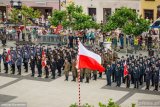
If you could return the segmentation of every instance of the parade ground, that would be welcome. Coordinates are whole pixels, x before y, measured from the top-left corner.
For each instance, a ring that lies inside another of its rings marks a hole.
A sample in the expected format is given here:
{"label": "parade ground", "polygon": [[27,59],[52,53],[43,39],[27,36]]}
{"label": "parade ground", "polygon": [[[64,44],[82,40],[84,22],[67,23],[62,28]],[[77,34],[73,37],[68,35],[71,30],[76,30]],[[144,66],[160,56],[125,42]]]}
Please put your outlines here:
{"label": "parade ground", "polygon": [[[31,70],[27,73],[25,73],[23,67],[22,68],[22,76],[14,75],[10,74],[5,74],[3,70],[3,65],[1,65],[2,67],[2,71],[0,74],[0,102],[11,103],[9,102],[16,103],[23,103],[27,104],[27,107],[69,107],[71,104],[78,103],[78,82],[71,82],[72,78],[71,74],[69,77],[69,81],[64,81],[65,78],[63,74],[61,77],[56,76],[55,80],[48,78],[50,79],[45,79],[44,76],[42,78],[38,78],[36,73],[35,78],[31,78]],[[152,90],[155,88],[151,87],[150,89],[151,91],[145,90],[145,85],[143,85],[138,89],[134,89],[133,84],[131,86],[128,90],[125,85],[123,83],[121,87],[116,87],[116,84],[113,83],[112,86],[106,86],[106,79],[104,74],[103,78],[96,80],[98,81],[91,80],[89,84],[85,82],[81,83],[81,104],[89,103],[97,107],[99,102],[106,103],[107,103],[110,98],[112,98],[116,103],[121,105],[121,107],[131,107],[131,104],[134,103],[138,105],[138,101],[143,100],[160,100],[160,93]],[[7,47],[13,46],[15,44],[11,42],[10,44],[9,42]],[[1,47],[0,47],[1,50],[3,48]],[[122,55],[124,54],[120,54],[118,55]],[[144,54],[146,53],[141,53]]]}

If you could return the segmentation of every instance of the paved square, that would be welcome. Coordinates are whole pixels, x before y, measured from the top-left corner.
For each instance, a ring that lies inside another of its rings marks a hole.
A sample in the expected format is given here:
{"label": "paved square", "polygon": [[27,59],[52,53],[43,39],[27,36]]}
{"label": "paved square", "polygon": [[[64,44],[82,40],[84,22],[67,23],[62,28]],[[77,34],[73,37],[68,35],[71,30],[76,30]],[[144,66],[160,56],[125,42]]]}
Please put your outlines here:
{"label": "paved square", "polygon": [[3,103],[8,102],[16,98],[16,96],[12,96],[0,94],[0,103]]}

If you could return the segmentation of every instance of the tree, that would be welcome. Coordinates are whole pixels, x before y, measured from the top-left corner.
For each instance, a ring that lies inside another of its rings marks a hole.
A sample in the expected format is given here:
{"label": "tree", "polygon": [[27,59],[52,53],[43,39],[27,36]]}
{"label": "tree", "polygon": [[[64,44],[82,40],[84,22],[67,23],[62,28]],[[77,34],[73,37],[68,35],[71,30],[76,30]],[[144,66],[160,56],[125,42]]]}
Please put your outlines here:
{"label": "tree", "polygon": [[97,23],[93,21],[92,22],[92,18],[90,16],[83,13],[83,9],[82,6],[74,5],[76,4],[73,3],[69,4],[67,7],[66,5],[66,9],[65,11],[63,10],[56,10],[53,12],[52,17],[50,20],[50,23],[51,21],[52,25],[57,26],[58,24],[62,24],[63,28],[67,29],[68,28],[74,30],[83,30],[89,28],[97,28],[99,27]]}
{"label": "tree", "polygon": [[[149,22],[144,19],[143,19],[140,17],[139,16],[133,9],[124,7],[121,7],[121,8],[115,11],[115,13],[112,13],[114,14],[110,16],[108,22],[104,25],[103,30],[104,31],[108,32],[113,30],[117,30],[115,29],[120,28],[123,32],[125,34],[136,36],[138,36],[149,29]],[[124,45],[126,45],[125,39],[126,41],[126,36],[124,36]]]}
{"label": "tree", "polygon": [[[25,6],[24,4],[21,9],[19,9],[13,8],[10,14],[11,20],[13,23],[17,23],[20,22],[24,24],[25,25],[32,22],[29,22],[36,18],[39,18],[41,13],[39,12],[41,11],[35,10],[33,8]],[[21,18],[20,16],[21,14]]]}
{"label": "tree", "polygon": [[25,6],[24,4],[21,9],[19,9],[13,8],[10,14],[11,20],[12,22],[16,24],[21,23],[24,25],[24,32],[26,37],[26,27],[29,23],[30,24],[34,23],[34,19],[37,18],[39,18],[41,13],[39,12],[41,11],[35,10],[33,8]]}
{"label": "tree", "polygon": [[49,19],[52,25],[57,26],[58,26],[58,25],[63,23],[64,24],[65,19],[66,21],[67,16],[67,12],[63,10],[62,11],[56,10],[54,10],[52,15],[51,19]]}
{"label": "tree", "polygon": [[10,19],[10,21],[16,24],[18,24],[19,21],[20,23],[19,13],[21,12],[17,9],[13,8],[10,14],[9,13]]}

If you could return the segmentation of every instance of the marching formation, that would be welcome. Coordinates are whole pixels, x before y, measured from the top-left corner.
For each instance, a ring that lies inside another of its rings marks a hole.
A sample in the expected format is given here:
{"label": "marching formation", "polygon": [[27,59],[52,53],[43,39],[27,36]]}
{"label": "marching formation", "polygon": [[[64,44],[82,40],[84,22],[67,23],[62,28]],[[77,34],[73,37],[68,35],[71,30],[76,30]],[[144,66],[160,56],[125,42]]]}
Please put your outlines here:
{"label": "marching formation", "polygon": [[150,88],[150,86],[155,87],[154,90],[154,91],[158,91],[158,87],[160,78],[160,59],[157,55],[156,57],[152,56],[148,57],[146,56],[142,56],[142,54],[139,54],[141,55],[135,57],[134,55],[127,55],[125,59],[122,55],[122,58],[117,60],[118,61],[113,61],[112,63],[108,63],[105,67],[106,67],[106,69],[107,85],[111,86],[112,82],[116,82],[117,85],[115,86],[120,87],[122,83],[126,84],[126,88],[130,88],[131,83],[132,84],[135,86],[133,87],[138,89],[140,85],[143,85],[145,81],[146,89],[147,90],[151,89]]}
{"label": "marching formation", "polygon": [[[62,47],[56,48],[55,46],[53,50],[50,46],[47,46],[47,48],[44,46],[36,45],[25,45],[21,46],[17,45],[14,49],[12,46],[9,50],[5,49],[3,51],[2,56],[0,53],[0,63],[2,59],[3,61],[5,73],[8,73],[9,71],[8,67],[10,64],[12,74],[14,74],[16,73],[16,69],[14,68],[18,67],[17,68],[18,75],[21,75],[22,72],[21,72],[23,68],[22,67],[22,63],[23,65],[26,73],[27,72],[29,71],[29,66],[30,66],[32,74],[31,76],[34,77],[35,75],[35,70],[39,71],[38,72],[38,77],[42,77],[43,70],[44,68],[45,74],[45,78],[49,78],[50,71],[52,74],[52,79],[55,79],[56,74],[56,70],[58,70],[58,76],[61,76],[62,74],[62,69],[63,69],[66,76],[66,80],[68,80],[68,75],[70,70],[72,70],[74,75],[75,69],[76,68],[71,66],[75,66],[76,62],[75,58],[76,58],[77,51],[66,47]],[[1,68],[0,70],[1,72]]]}
{"label": "marching formation", "polygon": [[[77,49],[70,48],[66,47],[65,46],[56,48],[56,47],[36,45],[29,45],[27,44],[22,46],[17,45],[14,49],[12,46],[9,50],[4,49],[2,56],[0,53],[0,63],[2,58],[4,66],[5,73],[9,72],[8,66],[10,65],[12,74],[16,74],[16,66],[18,75],[21,75],[22,63],[26,72],[28,72],[30,67],[32,74],[30,76],[35,77],[36,72],[34,71],[37,71],[38,75],[38,77],[42,77],[43,71],[45,71],[44,74],[45,74],[45,78],[50,78],[50,72],[53,80],[57,76],[61,76],[63,72],[65,75],[65,80],[68,81],[70,71],[71,73],[72,71],[72,81],[76,81],[78,75],[76,66],[77,62]],[[93,49],[89,49],[93,51],[97,54],[101,56],[102,60],[102,64],[105,69],[105,72],[99,72],[98,70],[94,70],[86,68],[84,68],[80,69],[80,82],[83,82],[85,79],[87,84],[92,77],[94,81],[98,79],[96,78],[102,78],[102,75],[106,75],[107,85],[107,86],[111,86],[113,82],[114,83],[115,83],[117,87],[120,87],[122,83],[126,84],[126,88],[130,88],[130,85],[133,84],[135,89],[140,87],[138,86],[146,85],[146,90],[149,90],[151,86],[155,87],[154,91],[158,91],[160,76],[160,58],[157,56],[148,56],[150,57],[140,55],[138,56],[130,55],[126,55],[126,57],[122,56],[123,57],[119,58],[116,52],[113,52],[109,50],[107,52],[97,48]]]}

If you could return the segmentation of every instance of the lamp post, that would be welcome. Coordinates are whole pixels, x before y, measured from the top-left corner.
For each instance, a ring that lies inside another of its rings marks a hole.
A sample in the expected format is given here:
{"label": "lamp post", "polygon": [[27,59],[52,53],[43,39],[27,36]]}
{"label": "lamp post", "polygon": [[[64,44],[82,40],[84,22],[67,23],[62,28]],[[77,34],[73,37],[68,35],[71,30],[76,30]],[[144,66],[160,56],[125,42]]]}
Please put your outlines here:
{"label": "lamp post", "polygon": [[22,2],[19,0],[20,1],[15,1],[11,0],[10,3],[11,7],[19,9],[21,9],[22,6]]}

